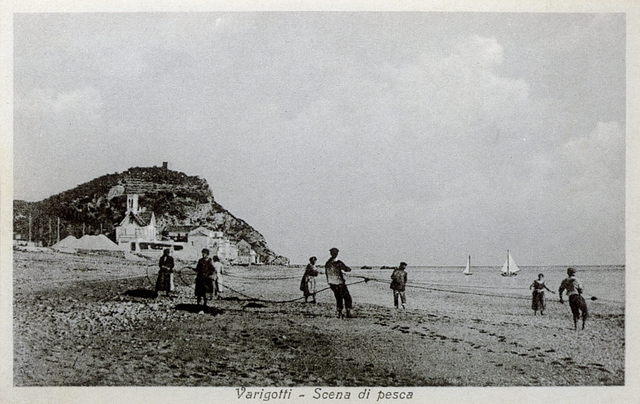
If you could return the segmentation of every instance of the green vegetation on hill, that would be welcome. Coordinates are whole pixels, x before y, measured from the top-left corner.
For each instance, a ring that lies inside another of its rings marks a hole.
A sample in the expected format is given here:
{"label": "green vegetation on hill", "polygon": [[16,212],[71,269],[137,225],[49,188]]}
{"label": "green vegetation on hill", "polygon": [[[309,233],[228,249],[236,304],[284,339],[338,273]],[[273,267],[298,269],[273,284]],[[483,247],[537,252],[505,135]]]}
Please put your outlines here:
{"label": "green vegetation on hill", "polygon": [[139,208],[155,212],[159,233],[168,225],[201,225],[216,230],[224,231],[230,238],[236,241],[243,239],[249,243],[265,263],[288,263],[288,258],[277,255],[269,249],[263,236],[249,224],[233,215],[216,202],[206,180],[180,172],[159,167],[135,167],[121,173],[107,174],[73,188],[37,202],[14,201],[14,232],[26,238],[28,234],[30,214],[32,223],[32,239],[48,245],[57,241],[57,219],[60,218],[60,239],[72,234],[77,237],[86,234],[105,234],[115,241],[115,228],[125,216],[127,193],[139,194]]}

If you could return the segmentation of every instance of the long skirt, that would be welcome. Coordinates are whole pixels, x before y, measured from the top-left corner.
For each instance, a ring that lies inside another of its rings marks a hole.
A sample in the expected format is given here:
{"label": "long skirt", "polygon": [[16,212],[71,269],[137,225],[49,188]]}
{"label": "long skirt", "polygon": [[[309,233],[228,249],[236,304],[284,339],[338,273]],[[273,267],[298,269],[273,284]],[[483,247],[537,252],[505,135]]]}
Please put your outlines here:
{"label": "long skirt", "polygon": [[312,296],[316,294],[316,281],[315,277],[307,276],[309,277],[304,277],[301,282],[300,288],[303,293],[304,297]]}
{"label": "long skirt", "polygon": [[545,309],[544,291],[540,291],[534,290],[532,294],[532,308],[534,311],[543,310]]}
{"label": "long skirt", "polygon": [[209,277],[203,277],[197,276],[195,283],[195,293],[196,297],[207,297],[207,295],[213,294],[214,288],[213,279]]}
{"label": "long skirt", "polygon": [[156,291],[173,292],[174,290],[174,274],[170,272],[164,270],[160,270],[157,279],[155,287]]}

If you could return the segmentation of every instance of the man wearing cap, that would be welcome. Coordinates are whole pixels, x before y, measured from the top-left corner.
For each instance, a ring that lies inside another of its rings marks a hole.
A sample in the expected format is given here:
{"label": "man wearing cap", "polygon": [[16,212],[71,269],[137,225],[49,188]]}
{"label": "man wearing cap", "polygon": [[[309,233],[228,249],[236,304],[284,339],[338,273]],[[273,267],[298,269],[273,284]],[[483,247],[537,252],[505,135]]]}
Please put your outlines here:
{"label": "man wearing cap", "polygon": [[576,270],[573,268],[568,268],[567,273],[568,277],[563,280],[559,288],[559,293],[560,303],[564,303],[562,296],[563,291],[566,291],[569,300],[569,304],[573,315],[574,330],[577,330],[577,322],[581,315],[582,317],[582,328],[584,331],[586,320],[588,316],[588,310],[585,299],[582,296],[583,289],[577,278],[575,276]]}
{"label": "man wearing cap", "polygon": [[202,258],[200,258],[195,269],[196,273],[195,290],[195,294],[197,299],[197,303],[199,306],[202,298],[206,308],[208,299],[214,293],[213,278],[215,273],[215,269],[209,257],[209,250],[205,248],[202,251]]}
{"label": "man wearing cap", "polygon": [[327,281],[336,298],[337,310],[337,317],[343,318],[343,305],[346,309],[346,317],[352,317],[351,313],[352,305],[352,300],[345,281],[343,273],[351,271],[352,270],[341,261],[337,259],[339,250],[336,248],[330,248],[330,254],[331,256],[325,265],[325,272],[327,279]]}

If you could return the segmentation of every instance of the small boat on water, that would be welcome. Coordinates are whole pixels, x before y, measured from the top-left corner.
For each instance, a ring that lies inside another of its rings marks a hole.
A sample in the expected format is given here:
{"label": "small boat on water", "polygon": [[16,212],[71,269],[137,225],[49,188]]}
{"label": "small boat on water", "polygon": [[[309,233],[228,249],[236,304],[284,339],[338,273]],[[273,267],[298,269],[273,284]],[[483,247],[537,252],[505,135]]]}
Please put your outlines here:
{"label": "small boat on water", "polygon": [[511,255],[509,250],[507,250],[507,257],[505,262],[503,266],[502,265],[501,275],[504,276],[516,276],[520,270],[520,269],[516,263]]}
{"label": "small boat on water", "polygon": [[470,256],[469,254],[466,266],[464,270],[463,269],[463,274],[466,275],[473,275],[470,271],[470,266],[471,268],[470,261]]}

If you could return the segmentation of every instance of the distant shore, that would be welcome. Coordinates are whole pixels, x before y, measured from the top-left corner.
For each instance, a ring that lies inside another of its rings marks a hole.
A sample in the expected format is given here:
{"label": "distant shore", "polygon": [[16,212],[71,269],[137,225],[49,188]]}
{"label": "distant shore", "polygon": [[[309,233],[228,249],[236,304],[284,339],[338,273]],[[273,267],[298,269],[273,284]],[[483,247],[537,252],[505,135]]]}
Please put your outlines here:
{"label": "distant shore", "polygon": [[[16,251],[14,257],[14,383],[19,386],[70,385],[283,386],[325,385],[330,386],[419,386],[620,385],[624,383],[624,309],[614,305],[597,306],[585,332],[570,331],[568,307],[550,311],[543,319],[512,313],[503,309],[503,302],[483,296],[430,294],[430,307],[397,312],[391,308],[361,303],[361,295],[371,292],[389,294],[387,289],[362,285],[353,285],[356,319],[335,319],[333,296],[325,291],[318,295],[319,305],[298,302],[281,304],[250,300],[227,290],[207,313],[194,305],[191,274],[186,270],[176,280],[178,298],[152,298],[150,291],[157,270],[155,261],[132,262],[121,258],[54,253]],[[248,295],[273,300],[297,297],[298,270],[279,268],[278,272],[291,274],[290,279],[269,282],[258,278],[274,277],[274,268],[265,267],[230,267],[225,282]]]}

